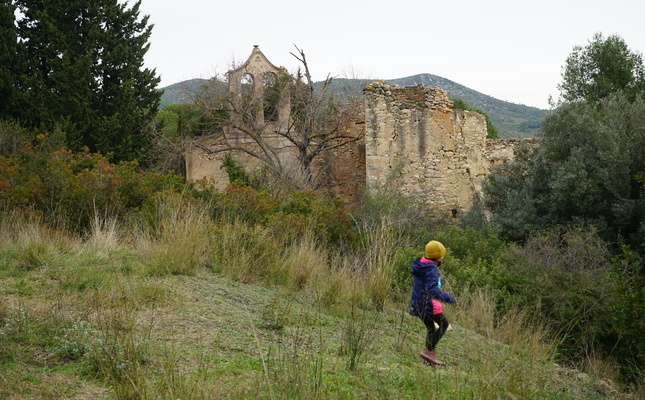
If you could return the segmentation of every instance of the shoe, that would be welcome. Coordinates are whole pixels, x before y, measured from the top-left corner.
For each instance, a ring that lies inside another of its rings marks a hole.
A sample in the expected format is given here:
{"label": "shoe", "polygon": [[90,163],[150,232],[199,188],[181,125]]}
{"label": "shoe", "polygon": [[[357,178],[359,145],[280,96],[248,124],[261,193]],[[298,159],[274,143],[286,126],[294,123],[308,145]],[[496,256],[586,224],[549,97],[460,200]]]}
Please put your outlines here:
{"label": "shoe", "polygon": [[430,350],[425,349],[420,352],[420,356],[426,360],[431,362],[435,360],[436,358],[436,354],[434,351],[430,351]]}
{"label": "shoe", "polygon": [[431,351],[426,349],[420,352],[420,355],[424,360],[427,364],[432,365],[444,366],[447,365],[443,362],[437,359],[435,351]]}

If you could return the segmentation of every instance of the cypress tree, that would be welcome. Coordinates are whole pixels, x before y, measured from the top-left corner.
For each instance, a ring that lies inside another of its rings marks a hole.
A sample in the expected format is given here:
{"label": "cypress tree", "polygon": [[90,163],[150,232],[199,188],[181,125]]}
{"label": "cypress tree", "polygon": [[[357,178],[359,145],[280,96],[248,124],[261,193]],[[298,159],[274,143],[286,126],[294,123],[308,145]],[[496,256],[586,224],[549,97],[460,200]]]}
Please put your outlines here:
{"label": "cypress tree", "polygon": [[135,159],[147,146],[148,138],[145,129],[156,113],[161,94],[155,89],[159,81],[155,71],[143,67],[144,57],[149,47],[148,42],[152,29],[147,16],[140,17],[140,1],[128,7],[117,0],[14,0],[22,15],[18,22],[18,34],[29,64],[24,70],[24,88],[28,101],[28,107],[21,116],[30,126],[46,129],[62,128],[67,133],[67,145],[74,150],[85,148],[108,155],[114,161]]}
{"label": "cypress tree", "polygon": [[17,91],[16,72],[18,60],[17,48],[17,39],[14,14],[15,8],[12,4],[3,1],[0,5],[0,119],[12,119],[17,117]]}

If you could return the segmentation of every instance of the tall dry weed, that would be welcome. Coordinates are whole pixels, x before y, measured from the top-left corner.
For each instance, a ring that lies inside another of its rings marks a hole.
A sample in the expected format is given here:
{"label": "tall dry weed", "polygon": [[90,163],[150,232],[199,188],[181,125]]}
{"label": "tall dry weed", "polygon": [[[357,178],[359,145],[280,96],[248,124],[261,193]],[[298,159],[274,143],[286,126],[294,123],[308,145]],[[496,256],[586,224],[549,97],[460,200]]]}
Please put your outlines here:
{"label": "tall dry weed", "polygon": [[210,255],[211,241],[214,228],[205,207],[197,202],[181,197],[165,197],[160,200],[157,211],[158,218],[157,231],[140,235],[138,242],[142,255],[142,261],[151,275],[193,275],[206,262]]}
{"label": "tall dry weed", "polygon": [[120,234],[117,219],[113,217],[111,218],[102,217],[97,214],[95,214],[91,224],[90,235],[88,240],[88,244],[94,251],[104,250],[108,252],[117,248],[120,243]]}
{"label": "tall dry weed", "polygon": [[489,290],[476,289],[474,290],[465,290],[458,296],[458,300],[455,310],[454,308],[455,319],[460,326],[471,330],[489,338],[493,337],[494,333],[495,309],[495,303],[493,295]]}
{"label": "tall dry weed", "polygon": [[347,301],[352,290],[353,282],[353,274],[351,264],[347,256],[333,255],[329,262],[329,268],[325,276],[321,277],[316,283],[314,287],[320,303],[323,307],[331,307],[337,304]]}
{"label": "tall dry weed", "polygon": [[503,313],[498,312],[494,294],[491,290],[485,289],[470,290],[457,294],[458,306],[447,310],[449,320],[460,328],[465,328],[478,334],[462,348],[469,360],[469,367],[472,375],[477,376],[480,384],[473,390],[473,395],[478,398],[495,398],[506,397],[510,392],[519,399],[535,396],[535,388],[546,387],[550,378],[549,370],[552,366],[555,344],[548,335],[548,329],[538,321],[527,317],[527,313],[519,308],[510,307]]}
{"label": "tall dry weed", "polygon": [[402,240],[402,236],[399,230],[392,228],[385,218],[379,227],[363,232],[364,242],[364,254],[358,254],[357,263],[364,265],[367,276],[367,291],[375,308],[379,311],[383,309],[392,292],[392,287],[396,273],[395,262],[395,256],[396,250],[401,246]]}
{"label": "tall dry weed", "polygon": [[243,282],[250,282],[275,279],[276,266],[279,261],[283,248],[283,244],[276,239],[267,228],[258,225],[250,226],[241,221],[237,220],[232,223],[220,224],[214,232],[212,240],[211,263],[215,270],[232,279]]}
{"label": "tall dry weed", "polygon": [[502,313],[498,311],[494,293],[490,290],[484,289],[478,289],[471,291],[465,291],[458,296],[457,306],[454,310],[454,322],[463,327],[478,333],[485,337],[508,345],[512,351],[533,360],[546,361],[554,355],[555,343],[546,325],[534,318],[530,318],[527,312],[518,307],[510,307]]}
{"label": "tall dry weed", "polygon": [[279,264],[279,268],[282,272],[284,278],[289,286],[295,289],[303,289],[311,282],[318,282],[327,277],[329,268],[327,260],[327,250],[318,244],[315,239],[313,233],[309,232],[303,236],[300,240],[295,241],[286,248]]}
{"label": "tall dry weed", "polygon": [[348,310],[342,335],[340,354],[346,357],[346,366],[349,371],[356,371],[369,353],[370,350],[375,347],[378,334],[377,328],[379,324],[379,317],[378,313],[366,309],[362,309],[353,303]]}
{"label": "tall dry weed", "polygon": [[20,214],[14,214],[3,218],[3,232],[2,236],[6,246],[13,249],[16,254],[16,267],[21,270],[33,270],[54,265],[63,253],[75,244],[73,239],[65,235],[62,231],[53,229],[44,224],[41,220],[32,216]]}

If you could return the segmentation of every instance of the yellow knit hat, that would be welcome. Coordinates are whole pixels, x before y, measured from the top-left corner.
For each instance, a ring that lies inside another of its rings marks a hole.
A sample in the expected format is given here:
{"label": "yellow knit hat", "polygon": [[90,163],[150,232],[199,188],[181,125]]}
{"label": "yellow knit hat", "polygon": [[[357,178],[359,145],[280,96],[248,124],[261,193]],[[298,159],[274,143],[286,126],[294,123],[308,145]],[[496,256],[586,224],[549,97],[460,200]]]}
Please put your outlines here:
{"label": "yellow knit hat", "polygon": [[433,240],[428,242],[425,247],[425,257],[429,259],[436,260],[444,257],[446,253],[446,250],[442,243]]}

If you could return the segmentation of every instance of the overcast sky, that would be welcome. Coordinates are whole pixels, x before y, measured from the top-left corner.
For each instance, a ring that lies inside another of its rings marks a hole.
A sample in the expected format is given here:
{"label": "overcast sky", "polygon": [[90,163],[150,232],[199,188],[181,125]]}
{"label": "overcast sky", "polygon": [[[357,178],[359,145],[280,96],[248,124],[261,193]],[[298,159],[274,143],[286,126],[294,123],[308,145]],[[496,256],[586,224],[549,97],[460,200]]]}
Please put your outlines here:
{"label": "overcast sky", "polygon": [[322,81],[328,74],[334,77],[392,79],[423,73],[438,75],[498,99],[547,109],[549,96],[557,97],[562,67],[575,45],[585,46],[596,32],[602,32],[605,37],[615,33],[621,36],[632,50],[642,54],[645,50],[645,0],[463,0],[459,1],[441,0],[328,0],[324,1],[266,0],[142,0],[142,13],[149,15],[154,27],[146,60],[146,67],[154,68],[161,77],[161,87],[192,78],[206,78],[225,73],[233,64],[245,61],[256,44],[274,64],[293,72],[300,65],[292,55],[294,44],[304,50],[314,79]]}

